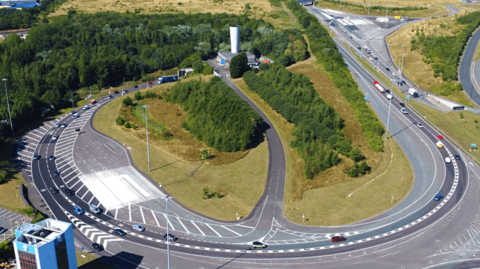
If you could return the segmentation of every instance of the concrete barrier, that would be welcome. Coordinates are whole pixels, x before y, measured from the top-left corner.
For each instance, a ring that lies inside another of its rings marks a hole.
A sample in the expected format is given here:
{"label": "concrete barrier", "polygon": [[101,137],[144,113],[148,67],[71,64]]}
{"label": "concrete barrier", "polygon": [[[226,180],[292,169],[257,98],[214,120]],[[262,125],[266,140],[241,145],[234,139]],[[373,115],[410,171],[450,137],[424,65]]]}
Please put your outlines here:
{"label": "concrete barrier", "polygon": [[30,203],[28,199],[28,189],[22,184],[24,183],[20,183],[19,187],[20,193],[21,198],[24,203],[26,207],[30,206]]}

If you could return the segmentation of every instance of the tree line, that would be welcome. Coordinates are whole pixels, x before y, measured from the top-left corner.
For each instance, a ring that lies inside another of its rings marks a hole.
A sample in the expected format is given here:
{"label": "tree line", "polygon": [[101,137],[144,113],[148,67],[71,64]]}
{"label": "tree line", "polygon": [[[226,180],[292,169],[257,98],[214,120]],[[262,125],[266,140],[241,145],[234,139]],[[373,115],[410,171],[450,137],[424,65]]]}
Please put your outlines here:
{"label": "tree line", "polygon": [[304,172],[307,178],[311,178],[316,174],[338,164],[339,160],[337,152],[351,158],[355,161],[360,161],[363,157],[359,149],[352,146],[350,141],[346,141],[342,130],[344,126],[340,115],[329,105],[322,100],[312,85],[308,77],[301,73],[295,74],[288,71],[284,66],[274,63],[267,69],[260,72],[260,77],[251,71],[245,73],[243,78],[250,89],[257,93],[275,110],[290,122],[295,124],[295,128],[292,133],[294,138],[290,143],[292,147],[297,148],[299,153],[305,161]]}
{"label": "tree line", "polygon": [[[480,11],[478,12],[473,12],[469,14],[461,16],[456,19],[456,23],[465,26],[458,34],[452,36],[436,35],[437,34],[425,35],[423,30],[419,31],[417,28],[416,37],[412,38],[411,43],[412,45],[411,50],[419,50],[425,57],[425,62],[431,64],[435,77],[441,76],[444,82],[455,81],[458,79],[457,68],[460,62],[460,58],[463,51],[469,38],[472,34],[480,25]],[[445,25],[441,24],[440,27],[445,28]]]}
{"label": "tree line", "polygon": [[[146,74],[179,66],[184,61],[188,61],[183,66],[192,66],[191,58],[198,59],[221,50],[229,50],[230,36],[229,25],[241,25],[240,34],[241,48],[265,55],[284,57],[285,51],[296,44],[305,42],[300,31],[296,30],[275,31],[272,25],[260,19],[251,19],[244,15],[222,14],[159,14],[153,15],[123,14],[110,12],[91,14],[78,14],[71,9],[66,17],[60,17],[49,23],[42,23],[30,29],[27,39],[23,40],[16,35],[9,35],[0,45],[0,78],[6,78],[14,126],[23,125],[39,119],[42,111],[47,108],[54,110],[71,105],[71,92],[80,88],[94,85],[99,88],[121,84],[122,78],[137,80]],[[8,115],[5,95],[0,95],[0,119],[8,119]],[[74,94],[75,102],[83,97]],[[7,129],[8,125],[0,124]]]}
{"label": "tree line", "polygon": [[187,119],[182,125],[182,127],[193,134],[197,140],[203,141],[210,147],[226,152],[243,151],[255,145],[262,137],[264,131],[262,118],[249,104],[238,96],[227,84],[217,77],[214,77],[207,82],[199,80],[193,80],[186,82],[180,82],[171,88],[170,92],[164,96],[165,101],[177,103],[183,108],[187,115]]}
{"label": "tree line", "polygon": [[303,27],[310,42],[310,47],[313,54],[317,57],[318,61],[324,68],[334,83],[337,88],[341,90],[344,96],[355,111],[358,119],[362,126],[362,130],[367,140],[369,146],[372,150],[379,151],[383,151],[382,135],[384,131],[383,127],[378,121],[374,113],[365,103],[363,93],[359,91],[357,83],[353,78],[337,48],[335,43],[325,28],[321,25],[316,17],[308,12],[297,2],[293,0],[287,0],[286,5],[292,12]]}
{"label": "tree line", "polygon": [[48,19],[45,18],[47,15],[55,10],[55,8],[67,1],[65,0],[42,0],[40,6],[33,7],[29,8],[23,8],[19,9],[15,8],[4,8],[0,9],[0,30],[10,30],[15,29],[30,28],[33,24],[37,23],[40,17],[44,17],[43,22],[48,22]]}

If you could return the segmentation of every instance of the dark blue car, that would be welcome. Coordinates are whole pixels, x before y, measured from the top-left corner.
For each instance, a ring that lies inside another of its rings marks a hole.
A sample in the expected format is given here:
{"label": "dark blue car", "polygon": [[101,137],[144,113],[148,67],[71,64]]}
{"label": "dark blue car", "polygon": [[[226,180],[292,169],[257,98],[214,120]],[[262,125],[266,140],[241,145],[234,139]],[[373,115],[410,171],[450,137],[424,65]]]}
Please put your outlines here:
{"label": "dark blue car", "polygon": [[443,198],[443,196],[439,194],[437,194],[434,198],[435,201],[438,201]]}

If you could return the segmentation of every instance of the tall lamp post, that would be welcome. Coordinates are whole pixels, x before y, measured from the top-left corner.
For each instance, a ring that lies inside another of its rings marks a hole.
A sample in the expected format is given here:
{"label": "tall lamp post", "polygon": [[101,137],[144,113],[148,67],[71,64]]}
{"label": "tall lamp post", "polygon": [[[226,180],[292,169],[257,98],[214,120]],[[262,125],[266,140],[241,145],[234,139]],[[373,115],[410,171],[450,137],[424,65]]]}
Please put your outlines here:
{"label": "tall lamp post", "polygon": [[393,97],[393,82],[392,80],[392,84],[390,92],[391,97],[389,103],[389,107],[387,119],[386,132],[386,140],[388,140],[388,134],[389,120],[391,108],[391,105]]}
{"label": "tall lamp post", "polygon": [[369,1],[368,12],[367,16],[369,16],[370,2],[370,0]]}
{"label": "tall lamp post", "polygon": [[170,269],[170,250],[169,245],[170,247],[169,241],[170,243],[169,232],[169,228],[168,211],[168,200],[173,198],[172,196],[166,195],[163,199],[167,200],[166,201],[166,208],[167,226],[167,233],[166,237],[167,241],[167,247],[168,265],[168,269]]}
{"label": "tall lamp post", "polygon": [[14,131],[12,122],[10,109],[9,104],[7,88],[6,83],[7,79],[5,78],[3,78],[2,81],[4,82],[6,95],[7,105],[8,109],[9,117],[12,133],[12,137],[14,137]]}
{"label": "tall lamp post", "polygon": [[122,93],[124,89],[124,83],[125,77],[123,77],[122,88]]}
{"label": "tall lamp post", "polygon": [[148,166],[149,172],[151,172],[150,163],[149,147],[149,143],[148,128],[148,113],[147,109],[149,106],[147,105],[142,106],[145,108],[146,120],[146,128],[147,144],[147,148],[148,162]]}

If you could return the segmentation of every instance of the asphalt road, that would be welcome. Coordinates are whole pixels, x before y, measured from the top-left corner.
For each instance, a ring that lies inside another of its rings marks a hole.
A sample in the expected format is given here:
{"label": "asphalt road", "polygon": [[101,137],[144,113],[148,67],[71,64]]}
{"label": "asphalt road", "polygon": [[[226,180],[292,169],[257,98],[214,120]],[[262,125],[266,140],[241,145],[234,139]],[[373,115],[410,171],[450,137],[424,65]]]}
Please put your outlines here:
{"label": "asphalt road", "polygon": [[[480,105],[480,92],[474,87],[473,82],[473,78],[472,74],[474,69],[472,68],[475,64],[473,61],[474,54],[477,46],[480,40],[480,31],[476,31],[470,39],[465,50],[463,57],[461,60],[459,68],[459,81],[462,83],[464,91],[467,93],[471,100],[475,102],[478,105]],[[478,70],[478,64],[477,67]]]}

